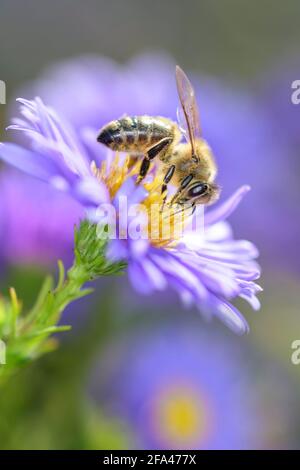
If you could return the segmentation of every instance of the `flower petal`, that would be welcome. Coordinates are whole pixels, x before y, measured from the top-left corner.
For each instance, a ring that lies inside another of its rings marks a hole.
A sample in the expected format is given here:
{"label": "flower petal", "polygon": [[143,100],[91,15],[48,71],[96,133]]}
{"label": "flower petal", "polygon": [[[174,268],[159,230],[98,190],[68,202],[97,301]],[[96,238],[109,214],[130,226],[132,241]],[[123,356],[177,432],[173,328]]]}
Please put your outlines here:
{"label": "flower petal", "polygon": [[155,285],[153,283],[148,277],[146,273],[140,263],[134,261],[128,264],[128,275],[130,280],[132,284],[135,289],[136,290],[142,294],[148,294],[152,293],[155,289]]}
{"label": "flower petal", "polygon": [[128,256],[128,249],[126,245],[123,240],[115,239],[109,241],[106,252],[106,258],[111,261],[114,262],[124,260],[126,260]]}
{"label": "flower petal", "polygon": [[166,278],[162,271],[153,263],[148,259],[144,258],[141,262],[143,268],[146,273],[147,273],[149,280],[151,280],[155,289],[159,290],[163,290],[167,287],[167,283]]}
{"label": "flower petal", "polygon": [[74,188],[74,193],[79,200],[84,204],[90,204],[98,206],[102,203],[109,203],[110,201],[109,194],[105,184],[93,177],[86,177],[88,178],[80,179]]}
{"label": "flower petal", "polygon": [[224,202],[219,205],[214,209],[210,210],[205,216],[205,225],[211,225],[223,220],[227,219],[236,208],[243,198],[251,189],[249,185],[245,185],[240,188],[229,198]]}
{"label": "flower petal", "polygon": [[11,143],[4,143],[0,145],[0,159],[12,165],[22,171],[33,176],[45,181],[47,181],[52,177],[59,174],[59,171],[56,165],[49,159],[37,153],[26,149],[18,145]]}
{"label": "flower petal", "polygon": [[261,304],[258,298],[252,293],[248,291],[244,291],[243,293],[239,294],[239,298],[240,297],[247,301],[253,309],[253,310],[257,311],[260,309],[261,305]]}
{"label": "flower petal", "polygon": [[216,316],[233,331],[237,334],[242,335],[249,332],[249,326],[245,319],[237,309],[233,305],[226,301],[215,297],[214,304],[216,311]]}
{"label": "flower petal", "polygon": [[141,185],[137,186],[134,179],[131,176],[129,179],[128,177],[117,192],[115,197],[115,201],[116,201],[121,197],[126,197],[128,201],[128,205],[131,204],[138,204],[142,202],[145,198],[147,196],[147,192],[145,188]]}

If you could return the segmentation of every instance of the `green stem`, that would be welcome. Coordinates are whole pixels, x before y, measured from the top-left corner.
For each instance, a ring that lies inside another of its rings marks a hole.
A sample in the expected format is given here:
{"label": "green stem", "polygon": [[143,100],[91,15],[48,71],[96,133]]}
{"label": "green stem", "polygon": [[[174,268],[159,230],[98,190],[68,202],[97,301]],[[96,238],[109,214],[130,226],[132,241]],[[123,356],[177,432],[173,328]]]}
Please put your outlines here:
{"label": "green stem", "polygon": [[82,287],[88,282],[101,276],[121,274],[124,268],[124,263],[113,263],[105,258],[106,241],[97,238],[96,226],[84,221],[75,232],[75,257],[73,265],[68,271],[66,277],[63,264],[59,261],[59,275],[56,287],[51,277],[46,278],[35,304],[29,313],[24,316],[20,315],[22,308],[13,289],[11,292],[11,302],[0,304],[0,318],[4,319],[0,327],[0,338],[5,342],[7,350],[6,359],[6,365],[0,365],[0,383],[6,380],[17,370],[41,355],[54,349],[56,342],[51,336],[52,334],[70,328],[66,326],[57,326],[64,310],[73,301],[91,293],[93,289]]}

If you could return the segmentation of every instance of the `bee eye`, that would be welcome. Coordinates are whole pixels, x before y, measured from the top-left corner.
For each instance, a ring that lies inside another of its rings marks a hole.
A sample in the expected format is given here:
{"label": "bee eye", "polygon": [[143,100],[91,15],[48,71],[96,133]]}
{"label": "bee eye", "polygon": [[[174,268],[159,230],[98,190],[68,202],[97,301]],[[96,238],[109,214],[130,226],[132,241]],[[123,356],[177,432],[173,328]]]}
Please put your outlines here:
{"label": "bee eye", "polygon": [[201,196],[207,193],[208,189],[208,185],[205,183],[197,183],[197,184],[190,188],[188,192],[188,197],[192,198]]}

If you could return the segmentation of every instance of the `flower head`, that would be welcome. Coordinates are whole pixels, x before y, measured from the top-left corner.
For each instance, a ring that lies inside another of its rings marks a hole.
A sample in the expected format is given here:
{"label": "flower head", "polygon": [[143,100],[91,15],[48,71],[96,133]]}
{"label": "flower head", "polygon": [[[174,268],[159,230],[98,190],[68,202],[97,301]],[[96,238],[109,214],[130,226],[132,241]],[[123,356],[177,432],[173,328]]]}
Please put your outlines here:
{"label": "flower head", "polygon": [[[283,444],[294,420],[284,405],[293,395],[291,386],[272,367],[260,366],[256,363],[255,374],[251,374],[249,366],[256,356],[242,343],[233,341],[213,328],[197,328],[196,322],[183,320],[179,322],[177,317],[175,322],[160,322],[157,328],[140,329],[109,347],[104,356],[96,358],[91,369],[88,393],[108,413],[119,418],[127,425],[132,436],[131,448],[152,449],[235,449],[272,448]],[[268,371],[267,380],[262,377],[258,380],[259,370],[264,374]],[[275,393],[265,393],[270,388],[275,387]],[[283,429],[275,424],[274,420],[282,423]],[[287,385],[282,389],[282,382]]]}
{"label": "flower head", "polygon": [[[237,231],[241,227],[248,236],[263,247],[264,264],[284,266],[298,270],[300,266],[296,248],[298,228],[297,220],[297,172],[291,173],[291,165],[286,165],[287,153],[287,139],[282,139],[284,132],[274,132],[273,120],[286,114],[273,112],[269,114],[263,95],[259,101],[244,90],[211,76],[193,76],[193,80],[200,108],[202,126],[204,135],[212,146],[218,163],[218,182],[222,187],[223,197],[229,197],[239,184],[249,184],[256,189],[243,202],[243,210],[235,211],[231,217]],[[136,56],[125,64],[121,65],[110,59],[95,55],[85,55],[69,59],[48,66],[37,79],[22,87],[18,92],[18,96],[34,97],[39,96],[73,127],[74,131],[85,148],[94,155],[92,159],[97,159],[102,151],[94,140],[98,129],[111,120],[121,116],[125,113],[132,115],[146,114],[156,116],[160,115],[175,119],[178,100],[175,83],[173,79],[175,63],[167,54],[150,53]],[[289,190],[278,192],[278,188],[282,183],[283,175],[290,180]],[[15,117],[16,109],[11,105],[10,115]],[[272,243],[269,243],[270,233],[273,232]],[[271,92],[271,101],[277,95]]]}
{"label": "flower head", "polygon": [[[134,203],[139,203],[145,212],[133,216],[146,231],[147,238],[133,238],[128,235],[111,240],[108,245],[107,256],[115,260],[126,260],[128,264],[128,273],[134,287],[142,293],[150,293],[156,289],[162,290],[168,287],[174,288],[186,305],[194,304],[209,318],[215,315],[239,334],[248,330],[247,323],[230,301],[239,296],[249,301],[253,308],[260,308],[256,295],[260,288],[253,281],[259,277],[259,268],[254,259],[257,255],[257,250],[250,242],[233,240],[231,229],[226,220],[249,188],[244,186],[227,201],[209,212],[205,218],[204,237],[200,237],[191,231],[188,224],[184,224],[184,228],[179,237],[174,235],[174,229],[166,239],[159,236],[154,238],[149,228],[149,219],[145,219],[155,203],[161,206],[162,198],[159,188],[159,175],[154,164],[150,175],[142,185],[135,185],[139,161],[126,155],[113,154],[96,143],[96,136],[89,132],[75,132],[71,124],[61,117],[51,108],[46,106],[39,97],[32,101],[20,99],[22,118],[15,119],[10,129],[24,133],[29,144],[25,147],[11,143],[5,143],[0,146],[0,155],[3,160],[26,172],[47,182],[55,188],[68,193],[85,207],[88,217],[94,222],[102,222],[98,207],[104,204],[110,204],[117,208],[121,196],[126,197],[128,203],[126,213]],[[169,217],[171,228],[176,228],[176,212],[172,211],[167,203],[164,210],[157,213],[156,222],[160,230],[165,217]]]}
{"label": "flower head", "polygon": [[[178,97],[174,78],[175,62],[166,54],[149,53],[136,56],[123,66],[109,59],[95,55],[86,55],[61,61],[50,66],[37,78],[19,91],[19,95],[33,98],[38,95],[60,115],[70,125],[88,149],[99,155],[100,151],[94,136],[102,126],[124,114],[135,115],[165,116],[176,121],[176,111],[178,104]],[[260,187],[258,198],[265,200],[265,190],[273,186],[272,172],[268,171],[270,165],[277,170],[277,145],[274,145],[274,134],[270,128],[269,120],[255,99],[244,90],[234,87],[214,77],[202,75],[192,77],[199,105],[204,136],[211,145],[218,162],[218,181],[221,185],[223,194],[228,197],[236,188],[238,181],[255,185],[256,191],[244,203],[247,208],[247,216],[241,210],[234,216],[250,229],[247,225],[249,212],[255,216],[258,212],[256,196]],[[16,112],[15,107],[11,107],[10,115],[15,116]],[[257,165],[261,171],[257,173]]]}

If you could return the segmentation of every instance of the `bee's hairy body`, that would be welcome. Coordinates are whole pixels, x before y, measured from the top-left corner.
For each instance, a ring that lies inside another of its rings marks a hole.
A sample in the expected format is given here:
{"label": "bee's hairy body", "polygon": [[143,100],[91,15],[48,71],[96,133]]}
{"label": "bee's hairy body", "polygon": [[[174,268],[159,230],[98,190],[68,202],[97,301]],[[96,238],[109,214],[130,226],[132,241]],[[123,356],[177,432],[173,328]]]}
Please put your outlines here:
{"label": "bee's hairy body", "polygon": [[170,155],[165,157],[162,161],[165,164],[161,167],[163,172],[167,169],[168,165],[172,164],[176,165],[176,171],[172,179],[172,183],[174,183],[177,187],[185,177],[189,174],[199,181],[204,181],[210,183],[214,181],[216,174],[216,167],[212,153],[210,148],[204,139],[199,139],[196,143],[197,155],[201,157],[201,164],[197,161],[191,161],[191,145],[188,143],[179,143],[174,147],[173,151]]}
{"label": "bee's hairy body", "polygon": [[[144,155],[138,180],[141,181],[147,173],[152,159],[156,157],[155,162],[159,161],[163,182],[162,191],[166,191],[166,185],[172,178],[172,183],[179,188],[176,202],[180,204],[190,201],[199,196],[187,195],[187,191],[195,186],[195,182],[201,182],[210,188],[215,189],[213,182],[216,175],[216,167],[212,153],[208,145],[204,139],[198,139],[195,143],[196,155],[191,159],[192,149],[190,143],[181,143],[182,134],[177,124],[171,120],[163,117],[146,116],[126,116],[105,125],[100,131],[97,141],[116,151],[122,151],[134,154],[140,154]],[[201,197],[201,203],[213,202],[214,198],[210,191]]]}

